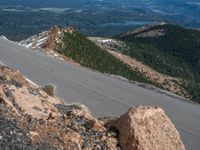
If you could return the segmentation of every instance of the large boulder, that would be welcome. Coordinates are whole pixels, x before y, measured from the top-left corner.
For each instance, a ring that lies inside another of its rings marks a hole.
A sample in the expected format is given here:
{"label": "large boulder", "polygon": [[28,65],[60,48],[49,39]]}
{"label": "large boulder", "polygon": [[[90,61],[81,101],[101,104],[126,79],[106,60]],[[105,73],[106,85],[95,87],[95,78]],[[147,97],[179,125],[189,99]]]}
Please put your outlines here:
{"label": "large boulder", "polygon": [[162,109],[158,107],[157,107],[138,106],[140,107],[135,108],[131,108],[128,112],[112,123],[114,127],[116,127],[119,131],[119,139],[121,146],[123,150],[184,150],[185,148],[182,142],[179,134],[175,127]]}

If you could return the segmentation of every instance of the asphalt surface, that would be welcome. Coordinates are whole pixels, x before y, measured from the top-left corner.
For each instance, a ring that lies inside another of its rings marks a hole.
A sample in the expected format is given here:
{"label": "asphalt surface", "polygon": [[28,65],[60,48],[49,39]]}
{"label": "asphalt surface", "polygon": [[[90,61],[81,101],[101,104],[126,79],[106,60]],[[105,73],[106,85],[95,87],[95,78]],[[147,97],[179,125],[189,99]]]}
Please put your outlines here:
{"label": "asphalt surface", "polygon": [[143,88],[131,83],[93,71],[87,69],[76,65],[70,64],[60,60],[49,57],[38,51],[34,51],[23,47],[13,42],[0,38],[0,61],[6,65],[19,69],[27,78],[40,85],[44,85],[50,83],[55,85],[57,89],[57,96],[65,98],[66,103],[81,103],[86,105],[94,116],[98,117],[105,116],[117,116],[127,111],[132,106],[144,105],[159,106],[164,109],[181,134],[183,142],[188,150],[200,150],[200,106],[196,104],[196,105],[168,96]]}

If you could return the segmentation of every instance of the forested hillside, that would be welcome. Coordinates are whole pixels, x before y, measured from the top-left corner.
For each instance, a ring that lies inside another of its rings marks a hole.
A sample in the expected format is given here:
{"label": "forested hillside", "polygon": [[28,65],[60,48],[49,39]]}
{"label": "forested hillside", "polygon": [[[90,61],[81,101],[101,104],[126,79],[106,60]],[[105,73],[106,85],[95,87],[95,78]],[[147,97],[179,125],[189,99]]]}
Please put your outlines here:
{"label": "forested hillside", "polygon": [[100,48],[93,43],[84,36],[78,32],[74,30],[72,34],[72,32],[66,32],[64,35],[62,42],[59,47],[58,50],[61,54],[62,53],[71,58],[82,65],[104,73],[114,74],[117,75],[122,76],[128,79],[141,82],[150,83],[152,82],[148,80],[143,76],[143,75],[137,72],[132,70],[129,66],[125,64],[110,54],[106,51]]}
{"label": "forested hillside", "polygon": [[160,72],[174,77],[181,78],[183,85],[195,101],[200,102],[200,31],[191,29],[187,29],[177,25],[163,24],[161,25],[149,26],[130,32],[124,33],[114,38],[116,38],[123,41],[128,45],[130,49],[122,51],[123,53],[128,55],[139,60],[140,60],[149,66]]}

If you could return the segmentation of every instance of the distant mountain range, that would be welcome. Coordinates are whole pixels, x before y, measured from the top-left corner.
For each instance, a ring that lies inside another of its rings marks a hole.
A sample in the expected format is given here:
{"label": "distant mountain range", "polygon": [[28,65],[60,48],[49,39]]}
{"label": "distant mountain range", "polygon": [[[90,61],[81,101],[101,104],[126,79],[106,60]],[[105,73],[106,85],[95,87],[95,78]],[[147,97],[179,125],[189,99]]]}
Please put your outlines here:
{"label": "distant mountain range", "polygon": [[0,3],[0,35],[4,35],[12,40],[19,41],[49,28],[54,25],[68,26],[72,26],[79,30],[83,34],[91,36],[102,36],[104,37],[113,36],[122,32],[157,21],[164,21],[170,23],[183,25],[192,28],[200,28],[200,6],[198,1],[194,0],[190,1],[186,0],[145,0],[140,1],[136,0],[75,0],[60,0],[59,3],[55,0],[41,1],[43,0],[2,0]]}

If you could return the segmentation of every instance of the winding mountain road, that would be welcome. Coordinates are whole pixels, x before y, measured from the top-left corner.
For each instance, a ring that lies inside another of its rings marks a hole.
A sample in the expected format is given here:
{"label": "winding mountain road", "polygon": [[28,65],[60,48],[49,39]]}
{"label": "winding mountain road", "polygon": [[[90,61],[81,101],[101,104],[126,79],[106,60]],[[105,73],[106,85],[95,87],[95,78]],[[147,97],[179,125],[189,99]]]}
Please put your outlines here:
{"label": "winding mountain road", "polygon": [[34,51],[23,47],[16,43],[7,40],[3,38],[0,38],[0,61],[6,65],[19,69],[27,78],[40,85],[53,84],[57,87],[57,96],[65,98],[66,103],[82,103],[89,107],[93,115],[98,117],[105,116],[117,116],[127,111],[131,106],[146,105],[155,105],[163,108],[169,116],[181,134],[184,144],[188,150],[200,150],[200,106],[198,105],[188,103],[182,100],[149,90],[123,80],[96,72],[87,69],[76,65],[70,64],[60,60],[49,57],[38,51]]}

